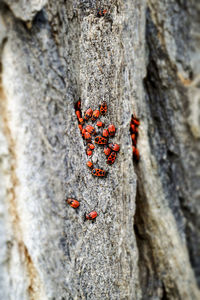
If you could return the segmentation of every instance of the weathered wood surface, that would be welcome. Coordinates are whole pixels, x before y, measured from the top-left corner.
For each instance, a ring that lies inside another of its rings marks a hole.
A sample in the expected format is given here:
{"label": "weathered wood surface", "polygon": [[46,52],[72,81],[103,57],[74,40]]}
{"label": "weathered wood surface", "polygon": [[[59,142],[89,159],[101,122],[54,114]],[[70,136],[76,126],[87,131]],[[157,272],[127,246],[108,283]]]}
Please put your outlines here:
{"label": "weathered wood surface", "polygon": [[[200,187],[199,183],[200,171],[199,151],[200,147],[200,90],[199,17],[200,9],[198,1],[119,0],[113,1],[40,1],[32,0],[28,2],[7,0],[0,3],[0,58],[1,62],[0,121],[0,234],[0,299],[22,300],[69,299],[199,299],[200,269],[200,209],[199,205]],[[90,106],[95,109],[104,98],[109,104],[108,114],[104,119],[106,124],[115,123],[118,130],[114,140],[122,146],[116,162],[112,167],[107,167],[100,147],[96,149],[93,159],[96,164],[109,169],[108,177],[104,179],[93,178],[86,166],[85,146],[79,132],[73,104],[80,96],[82,100],[83,110]],[[138,145],[142,158],[137,166],[133,164],[129,127],[130,117],[134,111],[141,121]],[[83,222],[83,213],[94,208],[100,213],[95,223]],[[74,197],[82,201],[78,212],[65,205],[66,196]],[[108,9],[109,15],[100,19],[95,16],[98,7]]]}

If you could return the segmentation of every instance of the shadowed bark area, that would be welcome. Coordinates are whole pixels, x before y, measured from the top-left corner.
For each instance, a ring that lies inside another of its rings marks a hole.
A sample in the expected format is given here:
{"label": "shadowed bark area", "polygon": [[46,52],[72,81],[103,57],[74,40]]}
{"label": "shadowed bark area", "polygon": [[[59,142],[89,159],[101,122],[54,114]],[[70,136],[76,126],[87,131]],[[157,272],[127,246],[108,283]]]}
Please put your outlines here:
{"label": "shadowed bark area", "polygon": [[[200,269],[199,255],[200,251],[200,211],[199,204],[200,188],[199,184],[200,170],[199,161],[200,139],[200,96],[199,85],[200,81],[199,4],[194,1],[122,0],[110,1],[78,0],[40,1],[32,0],[24,7],[24,1],[6,0],[0,4],[0,60],[1,64],[0,119],[0,263],[0,298],[17,300],[123,299],[199,299]],[[114,164],[108,167],[101,147],[96,146],[92,158],[94,165],[108,171],[107,178],[94,178],[87,166],[86,146],[79,131],[74,105],[80,97],[83,111],[90,107],[95,110],[104,99],[108,105],[108,113],[100,119],[107,125],[114,123],[117,129],[116,135],[111,141],[120,144],[121,149]],[[140,153],[139,164],[133,160],[129,126],[133,112],[140,118],[138,146]],[[79,199],[80,206],[76,211],[65,203],[67,197]],[[84,214],[94,209],[99,213],[94,222],[84,221]],[[101,17],[97,16],[97,9],[106,9],[107,13]]]}

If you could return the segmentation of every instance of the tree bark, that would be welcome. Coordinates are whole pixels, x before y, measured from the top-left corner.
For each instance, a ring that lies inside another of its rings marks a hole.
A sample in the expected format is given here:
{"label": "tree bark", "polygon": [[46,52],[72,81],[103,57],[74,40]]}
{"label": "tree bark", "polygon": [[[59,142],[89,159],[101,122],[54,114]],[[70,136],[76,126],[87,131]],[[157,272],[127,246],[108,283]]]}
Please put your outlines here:
{"label": "tree bark", "polygon": [[[200,141],[200,51],[199,21],[200,5],[195,1],[174,0],[168,1],[149,0],[101,1],[90,0],[46,1],[30,0],[25,6],[24,1],[5,0],[0,3],[0,60],[1,64],[0,101],[0,228],[1,232],[0,263],[0,299],[18,300],[123,299],[193,299],[200,299],[199,287],[200,283],[200,204],[200,163],[199,159]],[[80,97],[83,111],[90,107],[95,110],[104,99],[108,104],[108,114],[102,118],[106,125],[115,124],[117,129],[114,141],[120,144],[121,148],[114,165],[108,167],[101,147],[96,147],[92,158],[94,165],[108,170],[108,177],[100,179],[92,176],[86,165],[87,159],[84,142],[79,131],[74,105]],[[129,128],[132,112],[140,118],[138,146],[140,153],[139,164],[133,160]],[[95,222],[84,222],[84,213],[94,209],[99,213]],[[66,197],[79,199],[81,206],[76,211],[66,204]],[[109,11],[105,15],[97,18],[97,8]]]}

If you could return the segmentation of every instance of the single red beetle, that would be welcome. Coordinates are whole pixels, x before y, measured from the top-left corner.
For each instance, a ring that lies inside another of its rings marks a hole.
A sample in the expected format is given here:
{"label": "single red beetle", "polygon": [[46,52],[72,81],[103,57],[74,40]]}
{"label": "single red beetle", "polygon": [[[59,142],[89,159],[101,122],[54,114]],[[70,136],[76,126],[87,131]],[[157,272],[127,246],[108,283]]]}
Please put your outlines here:
{"label": "single red beetle", "polygon": [[82,132],[83,128],[81,124],[78,125],[78,126],[81,132]]}
{"label": "single red beetle", "polygon": [[87,132],[85,132],[84,137],[86,141],[91,141],[91,135]]}
{"label": "single red beetle", "polygon": [[87,214],[85,212],[85,219],[91,220],[95,219],[98,215],[96,211],[91,211],[91,212]]}
{"label": "single red beetle", "polygon": [[107,164],[111,165],[115,162],[116,156],[117,155],[116,152],[110,152],[112,153],[108,156],[107,163]]}
{"label": "single red beetle", "polygon": [[95,147],[92,143],[88,143],[89,148],[92,150],[96,149],[95,148]]}
{"label": "single red beetle", "polygon": [[132,146],[133,154],[134,159],[138,162],[140,157],[139,152],[139,150],[134,146]]}
{"label": "single red beetle", "polygon": [[104,145],[104,152],[107,157],[111,152],[111,149],[106,145],[105,147]]}
{"label": "single red beetle", "polygon": [[102,135],[102,136],[107,138],[109,135],[109,133],[107,129],[104,129]]}
{"label": "single red beetle", "polygon": [[76,114],[77,118],[80,119],[81,117],[81,112],[78,110],[77,109]]}
{"label": "single red beetle", "polygon": [[107,112],[107,105],[106,101],[102,101],[104,102],[100,105],[100,111],[101,115],[105,115]]}
{"label": "single red beetle", "polygon": [[106,171],[102,169],[93,169],[92,172],[93,177],[94,176],[103,177],[106,175]]}
{"label": "single red beetle", "polygon": [[136,145],[137,143],[137,139],[136,134],[131,134],[131,137],[133,145]]}
{"label": "single red beetle", "polygon": [[89,148],[87,148],[86,153],[89,157],[90,156],[92,155],[92,150]]}
{"label": "single red beetle", "polygon": [[106,15],[107,14],[107,10],[106,9],[102,9],[97,12],[97,17],[102,17]]}
{"label": "single red beetle", "polygon": [[80,110],[81,108],[81,100],[78,100],[75,104],[75,108],[76,110]]}
{"label": "single red beetle", "polygon": [[105,125],[103,122],[99,121],[97,121],[96,125],[99,127],[104,127]]}
{"label": "single red beetle", "polygon": [[86,132],[86,129],[84,127],[82,130],[82,134],[83,138]]}
{"label": "single red beetle", "polygon": [[74,208],[80,207],[79,206],[80,204],[78,200],[77,202],[77,200],[72,198],[69,198],[66,200],[69,205]]}
{"label": "single red beetle", "polygon": [[95,143],[97,144],[104,145],[108,143],[106,142],[108,142],[106,138],[100,136],[96,136],[98,137],[95,137]]}
{"label": "single red beetle", "polygon": [[79,118],[78,120],[81,125],[85,124],[84,123],[84,122],[83,118]]}
{"label": "single red beetle", "polygon": [[118,152],[120,150],[120,146],[118,144],[114,144],[112,143],[108,145],[112,150]]}
{"label": "single red beetle", "polygon": [[108,131],[110,136],[113,137],[115,136],[116,129],[114,125],[112,124],[111,123],[108,127]]}
{"label": "single red beetle", "polygon": [[96,134],[95,128],[93,126],[89,125],[88,124],[85,128],[87,132],[89,132],[91,134]]}
{"label": "single red beetle", "polygon": [[85,113],[84,117],[85,119],[86,120],[87,120],[92,117],[93,112],[91,108],[89,108]]}
{"label": "single red beetle", "polygon": [[99,116],[100,113],[99,110],[95,110],[93,113],[92,117],[92,121],[96,121]]}
{"label": "single red beetle", "polygon": [[93,168],[93,164],[90,160],[89,162],[88,160],[87,165],[89,168]]}

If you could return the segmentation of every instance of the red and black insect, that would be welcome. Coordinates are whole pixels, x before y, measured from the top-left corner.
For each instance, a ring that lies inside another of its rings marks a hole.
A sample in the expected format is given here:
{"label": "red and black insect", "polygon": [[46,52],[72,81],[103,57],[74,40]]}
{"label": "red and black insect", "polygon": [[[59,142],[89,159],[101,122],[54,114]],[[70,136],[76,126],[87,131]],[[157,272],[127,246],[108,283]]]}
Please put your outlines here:
{"label": "red and black insect", "polygon": [[101,115],[105,115],[107,112],[107,105],[106,101],[102,101],[104,102],[100,105],[100,113]]}
{"label": "red and black insect", "polygon": [[88,160],[87,165],[89,168],[93,168],[93,164],[90,160],[89,162]]}
{"label": "red and black insect", "polygon": [[87,214],[85,212],[85,219],[90,220],[94,220],[98,215],[96,211],[91,211],[91,212]]}
{"label": "red and black insect", "polygon": [[81,110],[81,100],[78,100],[75,104],[74,106],[75,110]]}
{"label": "red and black insect", "polygon": [[97,17],[102,17],[106,15],[108,11],[106,9],[102,9],[97,12]]}
{"label": "red and black insect", "polygon": [[104,145],[107,144],[108,140],[107,142],[107,139],[101,136],[97,136],[96,138],[95,136],[95,143],[100,145]]}
{"label": "red and black insect", "polygon": [[82,134],[83,138],[86,132],[86,129],[84,127],[82,130]]}
{"label": "red and black insect", "polygon": [[72,198],[69,198],[66,200],[69,205],[74,208],[80,207],[79,206],[80,204],[78,200],[77,202],[77,200]]}
{"label": "red and black insect", "polygon": [[132,124],[136,124],[134,125],[139,126],[140,125],[140,121],[139,120],[135,115],[134,113],[131,118],[131,120]]}
{"label": "red and black insect", "polygon": [[96,149],[95,148],[95,147],[92,143],[88,143],[88,147],[92,150]]}
{"label": "red and black insect", "polygon": [[104,152],[106,156],[110,155],[111,151],[111,150],[107,145],[105,146],[104,147]]}
{"label": "red and black insect", "polygon": [[130,126],[130,132],[132,133],[136,133],[136,126],[135,125],[131,123]]}
{"label": "red and black insect", "polygon": [[85,124],[84,123],[84,122],[83,118],[79,118],[78,120],[81,125]]}
{"label": "red and black insect", "polygon": [[103,122],[99,121],[95,124],[99,127],[104,127],[105,125]]}
{"label": "red and black insect", "polygon": [[102,169],[100,169],[96,168],[98,169],[93,169],[91,173],[92,173],[93,176],[104,177],[106,175],[106,171]]}
{"label": "red and black insect", "polygon": [[92,117],[92,121],[96,121],[99,116],[100,113],[99,110],[95,110],[93,113]]}
{"label": "red and black insect", "polygon": [[107,129],[104,129],[102,135],[103,137],[107,138],[109,135],[109,133]]}
{"label": "red and black insect", "polygon": [[90,156],[93,154],[91,149],[89,148],[87,148],[86,153],[89,157]]}
{"label": "red and black insect", "polygon": [[139,151],[135,146],[132,146],[133,153],[133,157],[136,161],[137,162],[138,162],[140,158]]}
{"label": "red and black insect", "polygon": [[75,112],[78,119],[82,118],[81,117],[81,112],[78,110]]}
{"label": "red and black insect", "polygon": [[83,128],[81,124],[78,125],[78,126],[81,132],[82,132]]}
{"label": "red and black insect", "polygon": [[87,120],[92,117],[93,112],[91,108],[89,108],[85,113],[84,117],[85,119],[86,120]]}
{"label": "red and black insect", "polygon": [[113,151],[118,152],[120,150],[120,146],[118,144],[114,144],[112,143],[108,145]]}
{"label": "red and black insect", "polygon": [[96,133],[95,128],[93,126],[89,125],[88,124],[85,128],[87,132],[91,133],[89,134],[94,134],[95,136]]}
{"label": "red and black insect", "polygon": [[84,137],[86,141],[90,142],[91,140],[91,135],[87,132],[85,132]]}
{"label": "red and black insect", "polygon": [[132,134],[131,133],[132,144],[136,146],[137,142],[137,137],[136,133]]}
{"label": "red and black insect", "polygon": [[116,129],[114,125],[112,124],[111,123],[108,127],[108,131],[110,136],[113,137],[115,136]]}
{"label": "red and black insect", "polygon": [[116,152],[110,152],[112,153],[108,156],[107,163],[107,164],[111,165],[115,162],[116,156],[117,155]]}

